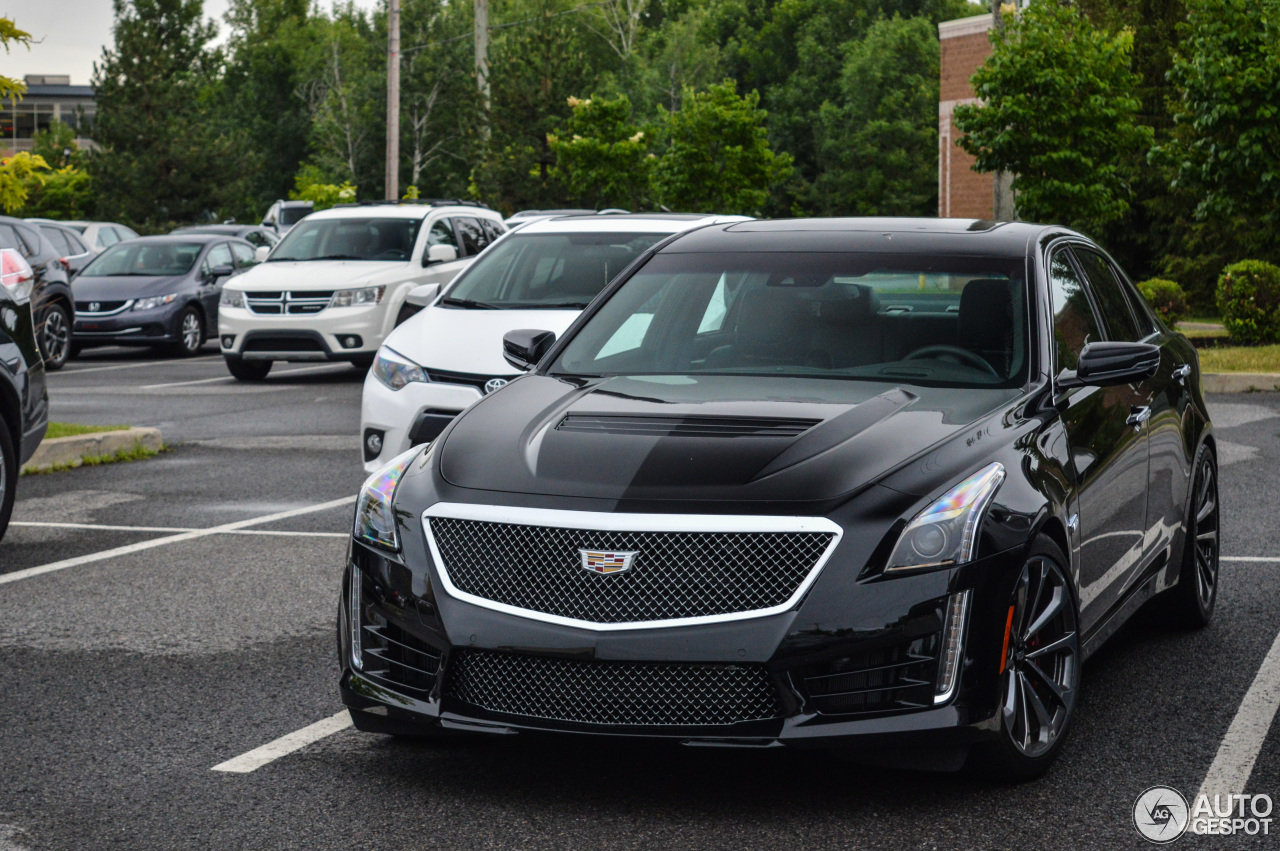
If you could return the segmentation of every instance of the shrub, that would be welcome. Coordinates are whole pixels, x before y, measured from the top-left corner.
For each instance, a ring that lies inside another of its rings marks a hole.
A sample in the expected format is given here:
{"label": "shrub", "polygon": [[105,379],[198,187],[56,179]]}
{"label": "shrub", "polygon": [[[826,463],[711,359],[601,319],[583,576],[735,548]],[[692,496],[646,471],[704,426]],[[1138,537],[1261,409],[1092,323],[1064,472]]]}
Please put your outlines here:
{"label": "shrub", "polygon": [[1246,260],[1225,267],[1219,279],[1217,290],[1217,303],[1223,318],[1223,323],[1232,341],[1242,343],[1271,343],[1280,341],[1280,267],[1262,261]]}
{"label": "shrub", "polygon": [[1156,278],[1137,283],[1137,288],[1143,297],[1169,327],[1173,328],[1188,311],[1187,295],[1179,284],[1170,280]]}

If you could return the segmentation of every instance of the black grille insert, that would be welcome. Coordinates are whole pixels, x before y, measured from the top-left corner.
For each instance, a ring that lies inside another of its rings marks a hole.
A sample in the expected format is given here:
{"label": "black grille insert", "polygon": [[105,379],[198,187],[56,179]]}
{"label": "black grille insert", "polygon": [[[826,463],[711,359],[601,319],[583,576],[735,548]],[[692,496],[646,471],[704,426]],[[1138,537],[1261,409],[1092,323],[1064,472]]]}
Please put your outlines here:
{"label": "black grille insert", "polygon": [[[368,678],[409,696],[424,699],[434,687],[440,664],[440,655],[432,648],[389,621],[367,602],[361,602],[360,621],[362,674]],[[372,597],[368,580],[363,580],[362,601],[367,601]]]}
{"label": "black grille insert", "polygon": [[[456,588],[474,596],[531,611],[595,623],[635,623],[755,611],[785,604],[809,575],[834,536],[827,532],[619,532],[573,529],[434,517],[427,519],[450,579]],[[628,571],[609,574],[594,573],[583,568],[582,550],[635,553]]]}
{"label": "black grille insert", "polygon": [[286,336],[253,336],[246,340],[243,348],[243,352],[326,352],[325,345],[318,339],[308,337]]}
{"label": "black grille insert", "polygon": [[864,651],[825,664],[810,666],[800,671],[803,686],[816,710],[823,714],[868,713],[923,708],[933,704],[940,633],[935,633],[883,648]]}
{"label": "black grille insert", "polygon": [[727,438],[736,437],[765,437],[794,438],[821,422],[817,419],[761,417],[685,416],[627,416],[571,414],[565,416],[555,428],[564,431],[635,435]]}
{"label": "black grille insert", "polygon": [[452,656],[445,683],[445,695],[494,712],[554,721],[622,726],[717,726],[781,717],[776,693],[765,670],[761,666],[702,663],[671,663],[586,661],[462,649]]}

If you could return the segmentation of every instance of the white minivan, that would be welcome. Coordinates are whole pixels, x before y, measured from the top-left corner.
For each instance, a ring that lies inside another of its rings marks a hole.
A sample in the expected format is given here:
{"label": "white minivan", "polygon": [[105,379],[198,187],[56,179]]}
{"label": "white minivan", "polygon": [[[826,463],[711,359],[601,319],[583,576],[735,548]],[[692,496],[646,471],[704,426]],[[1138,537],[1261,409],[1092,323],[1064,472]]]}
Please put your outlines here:
{"label": "white minivan", "polygon": [[420,291],[415,297],[435,296],[427,307],[390,333],[365,381],[362,405],[362,440],[365,469],[371,472],[413,445],[433,440],[458,413],[517,376],[502,355],[502,339],[508,331],[533,327],[561,335],[608,282],[653,245],[674,234],[710,224],[746,220],[746,217],[673,214],[592,215],[540,219],[508,233],[439,295]]}
{"label": "white minivan", "polygon": [[452,201],[417,203],[384,202],[336,207],[309,215],[290,230],[265,261],[237,277],[223,289],[218,311],[220,348],[232,375],[241,380],[264,379],[275,361],[347,361],[366,368],[389,333],[420,308],[407,300],[410,291],[424,284],[446,285],[506,229],[500,214],[478,204]]}

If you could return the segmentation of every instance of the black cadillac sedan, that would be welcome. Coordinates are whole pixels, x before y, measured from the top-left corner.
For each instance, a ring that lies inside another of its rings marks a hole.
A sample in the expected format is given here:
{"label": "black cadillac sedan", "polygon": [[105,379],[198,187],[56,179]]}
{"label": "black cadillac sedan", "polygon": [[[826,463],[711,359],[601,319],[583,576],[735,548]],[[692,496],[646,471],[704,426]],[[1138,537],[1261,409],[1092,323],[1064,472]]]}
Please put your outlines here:
{"label": "black cadillac sedan", "polygon": [[48,423],[48,402],[45,369],[38,342],[33,305],[37,275],[18,249],[0,247],[0,540],[4,537],[13,510],[20,468],[29,460],[44,437]]}
{"label": "black cadillac sedan", "polygon": [[1091,241],[1065,228],[987,221],[846,219],[735,223],[693,231],[656,245],[606,288],[560,340],[537,330],[511,332],[504,343],[508,360],[529,372],[461,414],[432,444],[410,450],[368,480],[360,493],[338,621],[342,696],[358,729],[396,734],[449,730],[655,737],[696,745],[828,747],[940,770],[970,766],[1011,779],[1035,777],[1051,764],[1072,724],[1083,662],[1145,602],[1164,607],[1170,620],[1199,627],[1212,616],[1218,577],[1218,512],[1214,442],[1193,347],[1153,315],[1117,265]]}
{"label": "black cadillac sedan", "polygon": [[142,237],[118,243],[98,254],[72,284],[76,302],[76,317],[72,339],[74,351],[97,345],[146,345],[178,355],[196,354],[211,331],[216,332],[218,303],[225,280],[255,263],[254,247],[246,241],[215,234],[186,234],[179,236]]}

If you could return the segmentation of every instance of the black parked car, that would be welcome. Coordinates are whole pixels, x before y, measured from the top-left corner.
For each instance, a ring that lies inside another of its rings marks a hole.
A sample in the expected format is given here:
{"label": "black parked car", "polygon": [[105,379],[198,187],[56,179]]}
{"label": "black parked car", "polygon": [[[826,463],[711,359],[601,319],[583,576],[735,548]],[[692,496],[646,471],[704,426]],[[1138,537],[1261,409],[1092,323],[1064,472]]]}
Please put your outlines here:
{"label": "black parked car", "polygon": [[31,295],[35,281],[35,273],[15,249],[0,249],[0,540],[4,535],[12,513],[19,470],[35,451],[47,429],[48,406],[44,367],[37,342],[32,310]]}
{"label": "black parked car", "polygon": [[218,304],[223,281],[255,263],[253,246],[244,241],[217,235],[194,235],[142,237],[117,244],[100,253],[74,282],[77,313],[73,339],[76,350],[93,345],[148,345],[183,355],[195,354],[210,333],[216,333]]}
{"label": "black parked car", "polygon": [[72,327],[75,315],[69,282],[70,278],[69,270],[62,262],[63,252],[58,250],[35,226],[17,218],[0,216],[0,248],[16,249],[25,259],[35,273],[35,284],[31,299],[38,340],[46,371],[59,370],[65,363],[70,353]]}
{"label": "black parked car", "polygon": [[1057,227],[948,220],[847,220],[742,222],[697,230],[656,245],[608,287],[558,342],[548,331],[512,331],[504,341],[508,361],[530,371],[460,414],[430,447],[411,450],[368,480],[359,497],[339,620],[342,695],[357,728],[398,734],[443,729],[647,736],[689,743],[862,749],[947,769],[971,762],[1010,779],[1039,775],[1058,753],[1078,700],[1081,664],[1143,603],[1157,600],[1172,621],[1203,626],[1213,613],[1218,575],[1218,512],[1214,442],[1193,347],[1160,323],[1112,260],[1081,235]]}

